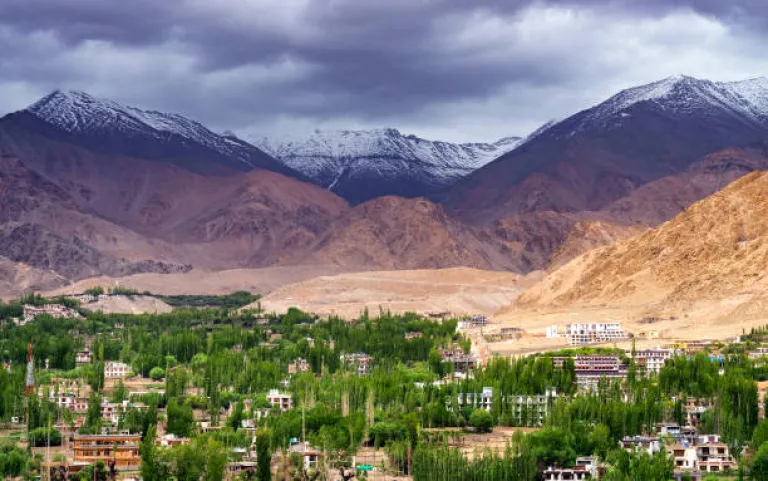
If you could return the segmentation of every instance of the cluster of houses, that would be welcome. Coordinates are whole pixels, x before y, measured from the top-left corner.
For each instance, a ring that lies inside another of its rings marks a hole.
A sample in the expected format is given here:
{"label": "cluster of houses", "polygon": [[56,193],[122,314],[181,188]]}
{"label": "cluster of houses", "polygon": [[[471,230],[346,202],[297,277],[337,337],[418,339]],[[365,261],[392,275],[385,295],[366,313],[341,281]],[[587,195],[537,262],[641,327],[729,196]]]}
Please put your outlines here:
{"label": "cluster of houses", "polygon": [[343,354],[341,357],[341,361],[347,365],[355,368],[359,376],[367,375],[370,371],[373,358],[367,353],[357,353]]}
{"label": "cluster of houses", "polygon": [[441,352],[441,357],[444,362],[449,362],[452,364],[454,372],[469,375],[474,371],[476,360],[472,354],[466,354],[462,348],[457,347],[442,349]]}
{"label": "cluster of houses", "polygon": [[496,331],[483,334],[487,342],[496,342],[500,341],[513,340],[524,334],[524,330],[521,327],[501,327]]}
{"label": "cluster of houses", "polygon": [[470,315],[472,316],[467,316],[461,319],[459,326],[463,328],[481,328],[487,326],[488,320],[486,316],[482,315]]}
{"label": "cluster of houses", "polygon": [[626,331],[621,328],[621,324],[617,322],[611,322],[607,323],[572,323],[560,328],[556,324],[546,328],[546,338],[567,338],[569,345],[580,345],[604,343],[615,342],[624,340],[629,337]]}
{"label": "cluster of houses", "polygon": [[[626,378],[628,369],[627,365],[623,363],[621,358],[616,355],[578,355],[574,357],[553,357],[553,367],[562,368],[567,361],[572,360],[578,388],[583,391],[595,390],[601,379],[605,378],[610,381],[620,381]],[[672,350],[658,348],[627,352],[628,355],[633,356],[638,367],[645,369],[648,374],[659,373],[667,360],[671,359],[674,354]]]}
{"label": "cluster of houses", "polygon": [[544,470],[542,474],[545,481],[578,481],[590,479],[599,479],[605,470],[605,466],[600,464],[597,456],[589,457],[577,457],[574,467],[568,468],[564,468],[551,466]]}
{"label": "cluster of houses", "polygon": [[44,315],[60,319],[79,319],[83,317],[75,310],[60,304],[47,304],[42,306],[24,305],[23,308],[23,314],[21,319],[15,319],[15,324],[22,326],[32,321],[39,316]]}
{"label": "cluster of houses", "polygon": [[720,440],[719,434],[698,434],[695,426],[681,426],[675,423],[666,423],[658,426],[656,436],[641,436],[627,437],[621,440],[620,445],[627,450],[640,450],[652,454],[664,450],[672,457],[675,469],[678,473],[689,473],[691,477],[696,479],[700,478],[700,473],[719,473],[737,468],[737,463],[731,455],[728,445]]}
{"label": "cluster of houses", "polygon": [[291,375],[299,373],[309,372],[311,370],[311,366],[307,360],[303,358],[298,358],[293,362],[288,365],[288,373]]}

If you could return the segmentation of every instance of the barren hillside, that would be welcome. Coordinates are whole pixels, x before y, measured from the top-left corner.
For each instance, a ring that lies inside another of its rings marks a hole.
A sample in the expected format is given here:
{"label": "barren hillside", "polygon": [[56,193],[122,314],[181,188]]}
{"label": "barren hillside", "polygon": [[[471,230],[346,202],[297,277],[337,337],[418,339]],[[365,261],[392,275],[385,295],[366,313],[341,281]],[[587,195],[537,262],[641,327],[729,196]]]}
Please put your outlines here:
{"label": "barren hillside", "polygon": [[519,298],[517,306],[572,305],[593,305],[627,303],[652,303],[662,301],[682,301],[704,298],[720,298],[751,290],[764,283],[768,259],[768,173],[755,172],[738,179],[722,191],[695,204],[665,224],[625,241],[584,254],[554,272]]}
{"label": "barren hillside", "polygon": [[271,293],[261,301],[261,305],[269,311],[284,312],[292,306],[320,314],[338,315],[348,319],[357,316],[367,307],[371,313],[377,313],[379,308],[396,312],[421,312],[483,313],[490,314],[515,299],[533,280],[515,274],[464,268],[453,269],[389,271],[354,273],[320,277],[305,281],[287,285]]}

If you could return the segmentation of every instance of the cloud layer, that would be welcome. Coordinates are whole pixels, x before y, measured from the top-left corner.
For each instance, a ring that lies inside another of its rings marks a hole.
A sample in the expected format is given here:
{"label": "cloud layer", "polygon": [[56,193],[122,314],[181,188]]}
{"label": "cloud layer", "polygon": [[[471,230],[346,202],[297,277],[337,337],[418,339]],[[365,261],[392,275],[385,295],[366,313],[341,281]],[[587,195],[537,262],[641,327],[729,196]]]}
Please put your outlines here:
{"label": "cloud layer", "polygon": [[258,136],[297,133],[315,128],[364,128],[388,126],[429,137],[460,141],[485,140],[529,132],[548,119],[567,116],[623,88],[679,73],[725,81],[768,74],[768,60],[763,53],[768,34],[768,9],[762,0],[721,1],[717,0],[561,0],[539,1],[469,0],[177,0],[173,2],[81,0],[3,0],[0,11],[0,113],[22,108],[55,88],[71,88],[149,108],[184,113],[217,129]]}

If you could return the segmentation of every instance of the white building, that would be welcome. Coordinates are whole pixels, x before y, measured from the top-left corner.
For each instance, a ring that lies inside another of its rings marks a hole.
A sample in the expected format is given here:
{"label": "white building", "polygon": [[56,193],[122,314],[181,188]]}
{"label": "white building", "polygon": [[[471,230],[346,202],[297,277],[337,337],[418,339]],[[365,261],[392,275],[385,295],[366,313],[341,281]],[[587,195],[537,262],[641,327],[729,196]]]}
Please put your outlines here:
{"label": "white building", "polygon": [[660,372],[667,360],[671,359],[673,355],[673,351],[669,349],[664,349],[659,348],[655,349],[641,350],[635,352],[635,359],[638,365],[644,367],[648,374],[654,373],[658,374]]}
{"label": "white building", "polygon": [[105,378],[123,378],[127,377],[132,370],[129,365],[119,362],[109,361],[105,363],[104,372]]}
{"label": "white building", "polygon": [[626,332],[621,329],[621,324],[617,322],[609,323],[572,323],[565,326],[561,331],[556,324],[546,328],[546,336],[549,338],[558,338],[562,337],[567,338],[570,345],[580,345],[598,343],[613,342],[626,339],[628,337]]}
{"label": "white building", "polygon": [[483,409],[487,411],[491,410],[493,403],[493,387],[483,387],[482,393],[459,393],[457,399],[459,407],[466,406],[470,406],[476,409]]}
{"label": "white building", "polygon": [[661,444],[658,438],[654,437],[636,436],[631,437],[624,437],[619,443],[622,448],[629,452],[636,451],[643,451],[650,455],[653,455],[661,450]]}

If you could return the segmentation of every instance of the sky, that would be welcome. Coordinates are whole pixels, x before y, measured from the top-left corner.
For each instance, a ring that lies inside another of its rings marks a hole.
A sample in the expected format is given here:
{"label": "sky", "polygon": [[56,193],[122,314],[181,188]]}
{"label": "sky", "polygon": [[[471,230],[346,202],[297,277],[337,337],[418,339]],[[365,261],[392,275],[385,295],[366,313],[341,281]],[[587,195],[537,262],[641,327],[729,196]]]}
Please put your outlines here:
{"label": "sky", "polygon": [[548,120],[564,118],[629,87],[680,74],[715,80],[737,80],[768,75],[768,2],[761,0],[134,0],[0,0],[0,114],[21,109],[55,89],[73,89],[144,108],[181,113],[219,131],[231,130],[246,138],[309,134],[315,129],[362,129],[391,127],[427,138],[460,142],[492,141],[505,136],[526,135]]}

